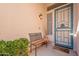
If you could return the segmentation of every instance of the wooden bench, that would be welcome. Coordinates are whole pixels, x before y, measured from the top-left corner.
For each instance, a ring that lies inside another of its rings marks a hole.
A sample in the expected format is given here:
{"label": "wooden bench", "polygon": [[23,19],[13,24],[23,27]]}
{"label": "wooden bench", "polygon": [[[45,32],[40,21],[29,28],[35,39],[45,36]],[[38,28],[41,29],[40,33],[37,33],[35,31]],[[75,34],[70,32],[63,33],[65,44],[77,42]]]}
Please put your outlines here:
{"label": "wooden bench", "polygon": [[48,37],[46,37],[42,38],[42,34],[40,33],[29,33],[30,41],[30,49],[32,53],[32,46],[35,46],[35,57],[37,54],[37,49],[39,46],[37,45],[46,45],[47,48],[48,41]]}

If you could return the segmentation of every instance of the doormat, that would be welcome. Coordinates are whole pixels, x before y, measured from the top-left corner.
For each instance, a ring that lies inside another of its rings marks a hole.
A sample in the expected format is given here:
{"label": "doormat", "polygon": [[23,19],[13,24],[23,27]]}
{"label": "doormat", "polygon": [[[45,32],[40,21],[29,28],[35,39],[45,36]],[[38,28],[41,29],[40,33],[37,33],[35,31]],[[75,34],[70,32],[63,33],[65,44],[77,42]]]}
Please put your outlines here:
{"label": "doormat", "polygon": [[67,53],[69,53],[69,49],[68,48],[64,48],[59,46],[54,46],[53,48],[61,51]]}

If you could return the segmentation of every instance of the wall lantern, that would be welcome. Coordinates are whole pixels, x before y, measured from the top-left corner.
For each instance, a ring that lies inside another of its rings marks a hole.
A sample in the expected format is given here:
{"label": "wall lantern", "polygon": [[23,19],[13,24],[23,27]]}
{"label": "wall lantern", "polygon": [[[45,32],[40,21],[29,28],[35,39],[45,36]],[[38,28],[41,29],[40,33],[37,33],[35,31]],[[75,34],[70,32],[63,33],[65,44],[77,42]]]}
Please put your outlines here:
{"label": "wall lantern", "polygon": [[43,15],[41,14],[39,14],[40,21],[41,20],[43,19]]}

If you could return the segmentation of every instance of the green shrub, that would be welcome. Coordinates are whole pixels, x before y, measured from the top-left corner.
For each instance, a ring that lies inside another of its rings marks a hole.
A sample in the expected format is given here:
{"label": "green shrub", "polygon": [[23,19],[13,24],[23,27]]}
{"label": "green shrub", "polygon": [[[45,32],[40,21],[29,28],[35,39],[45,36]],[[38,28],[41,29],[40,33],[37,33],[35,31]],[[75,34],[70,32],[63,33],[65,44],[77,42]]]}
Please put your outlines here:
{"label": "green shrub", "polygon": [[0,55],[5,56],[28,56],[28,47],[29,43],[28,39],[24,38],[21,38],[17,39],[13,41],[2,41],[4,40],[0,41]]}

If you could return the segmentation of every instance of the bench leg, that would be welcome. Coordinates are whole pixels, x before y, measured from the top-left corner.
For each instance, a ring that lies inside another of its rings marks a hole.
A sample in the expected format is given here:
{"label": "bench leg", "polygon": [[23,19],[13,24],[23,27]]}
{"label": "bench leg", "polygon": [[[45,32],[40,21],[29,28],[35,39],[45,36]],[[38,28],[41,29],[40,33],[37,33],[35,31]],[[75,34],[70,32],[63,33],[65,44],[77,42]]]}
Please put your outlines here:
{"label": "bench leg", "polygon": [[30,52],[32,52],[32,44],[30,47]]}
{"label": "bench leg", "polygon": [[46,49],[48,45],[48,42],[46,42]]}
{"label": "bench leg", "polygon": [[37,46],[35,46],[35,56],[37,56]]}

